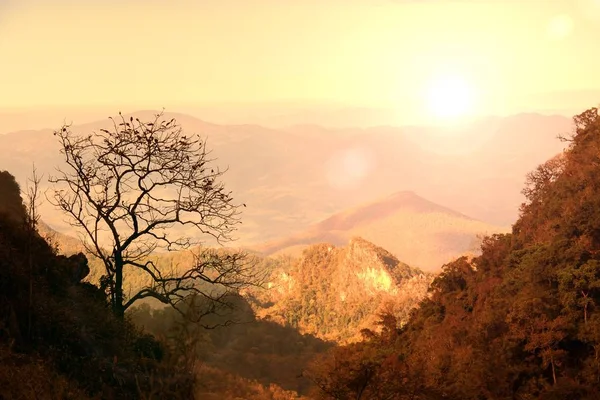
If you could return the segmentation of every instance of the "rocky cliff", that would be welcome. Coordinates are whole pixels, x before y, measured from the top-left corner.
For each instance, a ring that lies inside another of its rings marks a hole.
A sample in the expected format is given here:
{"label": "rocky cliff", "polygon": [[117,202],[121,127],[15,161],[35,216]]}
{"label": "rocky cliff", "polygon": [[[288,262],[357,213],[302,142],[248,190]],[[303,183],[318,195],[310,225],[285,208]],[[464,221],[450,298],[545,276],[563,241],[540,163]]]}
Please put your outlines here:
{"label": "rocky cliff", "polygon": [[258,316],[297,328],[304,333],[314,334],[324,339],[343,342],[357,339],[362,328],[373,328],[379,313],[391,312],[404,322],[410,312],[426,294],[428,286],[434,276],[402,263],[389,252],[361,238],[352,238],[346,247],[337,247],[330,244],[317,244],[306,249],[301,258],[293,262],[283,263],[273,270],[265,291],[251,293]]}

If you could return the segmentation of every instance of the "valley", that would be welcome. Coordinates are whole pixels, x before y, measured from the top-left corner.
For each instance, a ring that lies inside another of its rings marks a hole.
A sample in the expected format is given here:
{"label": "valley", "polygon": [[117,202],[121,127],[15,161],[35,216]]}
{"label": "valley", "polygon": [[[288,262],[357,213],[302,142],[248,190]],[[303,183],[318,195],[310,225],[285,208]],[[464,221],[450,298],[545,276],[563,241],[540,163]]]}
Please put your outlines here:
{"label": "valley", "polygon": [[[230,168],[222,178],[244,202],[240,237],[223,247],[209,240],[195,247],[173,251],[157,251],[137,260],[138,265],[151,266],[169,279],[209,267],[194,288],[207,295],[183,297],[178,308],[165,307],[160,296],[146,298],[127,311],[127,319],[158,341],[199,379],[194,388],[197,397],[260,400],[319,399],[327,385],[343,385],[352,394],[352,384],[343,382],[370,364],[381,381],[366,381],[371,391],[403,393],[385,374],[397,367],[380,358],[396,347],[393,341],[427,314],[434,303],[448,300],[440,294],[462,290],[479,268],[486,274],[491,247],[514,234],[530,216],[536,191],[528,190],[517,196],[507,190],[532,158],[533,150],[550,138],[552,129],[530,142],[522,141],[521,151],[509,150],[517,139],[503,133],[501,143],[493,133],[464,149],[471,163],[481,156],[482,164],[471,166],[481,174],[488,173],[495,184],[461,194],[481,199],[491,196],[506,207],[512,197],[524,201],[517,224],[511,227],[495,223],[509,216],[482,220],[421,196],[416,190],[401,190],[377,196],[390,188],[377,185],[377,173],[387,159],[400,158],[403,185],[418,186],[425,183],[434,197],[444,197],[444,186],[425,181],[438,168],[467,168],[458,162],[466,156],[455,150],[441,153],[431,147],[439,133],[405,130],[403,135],[391,136],[388,128],[379,128],[376,140],[359,132],[332,131],[330,139],[323,128],[307,143],[296,128],[281,132],[254,126],[221,126],[205,123],[188,116],[165,114],[204,129],[210,142],[214,137],[216,161],[229,159],[233,165],[242,165],[247,152],[268,154],[256,165]],[[33,140],[52,146],[47,130],[5,134],[0,139],[14,141],[13,151],[5,151],[2,164],[21,172],[21,179],[7,184],[13,194],[4,200],[0,213],[21,214],[14,190],[17,183],[27,187],[27,160],[30,156],[40,174],[48,175],[52,163],[60,164],[60,157],[34,144]],[[70,284],[96,288],[105,285],[105,263],[87,251],[71,227],[60,222],[62,217],[43,203],[37,231],[58,254],[73,255],[84,252],[88,269],[82,282]],[[223,260],[238,256],[261,280],[231,291],[219,283],[219,269],[209,269],[216,256]],[[125,298],[157,287],[156,277],[136,267],[123,270]],[[548,158],[556,160],[520,178],[536,185],[553,168],[561,168],[563,158],[554,157],[564,144],[546,146]],[[532,123],[551,123],[556,130],[561,118],[536,116],[519,116],[498,122],[520,131],[519,118],[533,118]],[[483,160],[515,162],[500,173],[486,168]],[[87,132],[103,129],[101,124],[93,123],[76,128]],[[482,208],[465,204],[461,208],[482,216]],[[195,323],[186,315],[198,312],[203,316]],[[501,215],[507,208],[495,210],[492,202],[484,207]],[[291,152],[292,146],[306,146],[304,152]],[[356,149],[369,148],[379,150],[370,154]],[[413,363],[421,354],[408,352]],[[58,257],[59,263],[78,259]],[[307,151],[318,142],[320,151]],[[176,234],[186,234],[184,230],[170,229]],[[460,176],[462,184],[472,178]],[[259,136],[264,143],[249,140]],[[373,193],[363,190],[372,184]],[[217,309],[210,304],[214,297]]]}
{"label": "valley", "polygon": [[0,0],[0,400],[598,400],[600,396],[600,59],[600,0],[505,1],[417,0],[224,1],[164,0]]}
{"label": "valley", "polygon": [[[297,126],[279,130],[247,125],[222,126],[202,121],[188,115],[167,113],[164,118],[173,118],[185,128],[200,131],[214,147],[215,163],[229,168],[222,179],[245,206],[236,240],[221,250],[227,254],[242,250],[265,278],[259,286],[246,288],[222,301],[226,308],[204,318],[201,326],[191,325],[179,314],[150,297],[127,313],[144,330],[176,347],[185,342],[202,366],[204,378],[196,389],[204,398],[239,396],[250,399],[311,398],[315,393],[315,361],[348,346],[362,345],[367,338],[386,333],[386,317],[404,327],[421,303],[431,297],[430,287],[444,266],[479,257],[487,236],[510,233],[511,228],[502,222],[513,219],[522,197],[511,189],[521,184],[527,168],[545,153],[550,158],[565,146],[552,137],[567,131],[568,124],[560,117],[522,115],[491,121],[486,132],[483,122],[461,128],[460,134],[446,135],[443,129],[420,127],[394,128],[334,129],[311,126]],[[46,178],[54,165],[62,165],[52,130],[11,132],[0,136],[0,167],[16,171],[17,181],[26,188],[32,164]],[[102,261],[87,252],[74,231],[48,202],[42,202],[38,231],[60,253],[70,255],[84,252],[91,268],[85,281],[99,286],[105,273]],[[172,252],[155,252],[142,261],[175,275],[184,273],[205,252],[217,244],[209,240],[201,246]],[[154,284],[142,270],[125,270],[124,293],[135,293]],[[93,133],[107,126],[104,121],[73,126],[79,133]],[[533,127],[537,135],[530,141],[520,140],[520,133]],[[460,211],[421,196],[421,192],[459,207]],[[147,119],[153,113],[143,110],[130,116]],[[49,188],[44,180],[41,185],[47,197]],[[478,220],[465,212],[485,218]],[[215,323],[217,328],[201,328]],[[273,363],[286,363],[285,369]]]}

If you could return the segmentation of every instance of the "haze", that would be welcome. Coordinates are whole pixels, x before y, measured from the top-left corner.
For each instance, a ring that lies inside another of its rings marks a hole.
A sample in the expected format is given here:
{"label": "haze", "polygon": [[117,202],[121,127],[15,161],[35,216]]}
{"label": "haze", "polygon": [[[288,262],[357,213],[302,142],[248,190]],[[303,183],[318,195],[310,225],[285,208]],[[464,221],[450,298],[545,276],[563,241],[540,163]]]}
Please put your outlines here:
{"label": "haze", "polygon": [[[600,88],[600,59],[596,53],[597,38],[600,33],[600,4],[598,0],[502,1],[413,1],[360,0],[296,1],[255,0],[197,1],[85,1],[3,0],[0,4],[0,106],[13,112],[28,108],[107,106],[135,109],[213,106],[271,104],[262,108],[265,114],[282,104],[382,108],[388,113],[385,123],[431,123],[440,117],[499,115],[515,112],[576,109],[589,105],[591,93]],[[463,106],[448,112],[453,96]]]}
{"label": "haze", "polygon": [[[206,135],[220,165],[230,167],[223,181],[247,206],[237,244],[272,253],[296,254],[299,249],[324,240],[340,246],[357,235],[385,248],[411,266],[437,271],[444,262],[477,247],[477,236],[508,230],[524,199],[520,192],[527,173],[565,147],[555,137],[571,130],[570,116],[600,99],[600,60],[593,49],[600,34],[600,3],[591,0],[539,2],[473,1],[230,1],[55,1],[29,0],[1,2],[0,53],[7,62],[0,63],[0,133],[11,132],[0,137],[0,167],[14,174],[24,188],[34,163],[46,177],[62,162],[52,131],[66,121],[74,123],[74,131],[90,133],[108,125],[107,117],[119,111],[146,119],[162,107],[188,131]],[[46,203],[41,206],[44,221],[55,229],[73,235],[63,216]]]}
{"label": "haze", "polygon": [[600,117],[600,0],[0,0],[0,399],[370,400],[597,399],[600,392]]}

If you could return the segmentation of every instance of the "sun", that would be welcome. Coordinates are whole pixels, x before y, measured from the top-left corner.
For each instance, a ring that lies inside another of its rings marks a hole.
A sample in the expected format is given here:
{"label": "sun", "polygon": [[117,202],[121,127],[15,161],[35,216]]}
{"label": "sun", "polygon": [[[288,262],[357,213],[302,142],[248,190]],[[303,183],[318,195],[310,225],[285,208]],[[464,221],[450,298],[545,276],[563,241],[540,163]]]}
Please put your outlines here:
{"label": "sun", "polygon": [[474,110],[474,92],[473,88],[466,79],[458,75],[442,75],[430,81],[426,91],[425,98],[426,106],[430,114],[437,119],[448,120],[458,119],[470,115]]}

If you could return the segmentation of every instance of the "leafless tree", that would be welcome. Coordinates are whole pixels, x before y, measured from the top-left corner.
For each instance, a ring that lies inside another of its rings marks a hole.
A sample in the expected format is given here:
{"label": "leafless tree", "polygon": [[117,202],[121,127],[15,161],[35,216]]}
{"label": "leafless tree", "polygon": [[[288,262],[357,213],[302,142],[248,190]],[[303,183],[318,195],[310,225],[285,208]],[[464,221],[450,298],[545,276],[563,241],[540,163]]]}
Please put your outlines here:
{"label": "leafless tree", "polygon": [[[182,306],[186,297],[194,295],[205,299],[206,312],[214,311],[215,304],[223,301],[227,294],[259,283],[261,275],[251,258],[243,252],[205,250],[195,256],[194,262],[182,269],[166,271],[147,258],[152,252],[163,251],[190,250],[201,244],[200,238],[213,238],[218,245],[230,241],[239,221],[240,205],[234,203],[231,194],[218,179],[225,173],[212,165],[206,147],[206,141],[197,135],[187,136],[174,119],[167,120],[161,112],[152,120],[145,123],[134,117],[126,118],[120,113],[118,118],[111,118],[112,127],[89,135],[76,135],[67,124],[53,134],[58,137],[67,167],[58,169],[58,175],[49,179],[54,185],[52,202],[69,216],[72,224],[81,231],[87,252],[100,259],[105,267],[105,274],[101,281],[108,293],[114,313],[119,317],[138,300],[152,298],[176,308]],[[141,272],[151,283],[135,290],[129,297],[123,291],[124,270]],[[201,317],[205,312],[196,313]]]}
{"label": "leafless tree", "polygon": [[31,231],[36,231],[40,216],[38,210],[40,203],[40,198],[39,194],[41,181],[43,177],[38,174],[34,163],[32,170],[32,175],[28,178],[25,197],[27,219],[26,223]]}
{"label": "leafless tree", "polygon": [[42,176],[38,175],[35,163],[32,168],[32,176],[28,178],[25,196],[26,216],[25,225],[26,223],[28,257],[29,277],[28,308],[28,317],[27,334],[29,338],[31,337],[33,298],[34,298],[33,287],[34,273],[33,256],[34,248],[33,250],[34,237],[37,233],[38,224],[40,219],[38,208],[40,203],[39,188]]}

